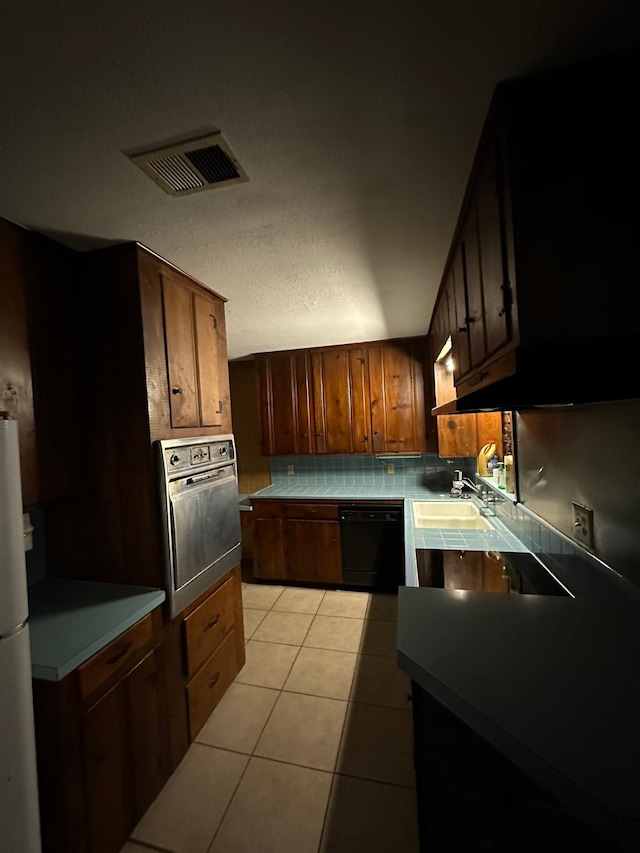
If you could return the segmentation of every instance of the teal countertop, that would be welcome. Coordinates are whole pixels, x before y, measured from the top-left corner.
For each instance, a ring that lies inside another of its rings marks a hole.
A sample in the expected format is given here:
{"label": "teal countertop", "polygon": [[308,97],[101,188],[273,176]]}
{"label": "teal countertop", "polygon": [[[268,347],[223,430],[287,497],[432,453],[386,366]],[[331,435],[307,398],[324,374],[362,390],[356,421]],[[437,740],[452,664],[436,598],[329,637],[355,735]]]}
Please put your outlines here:
{"label": "teal countertop", "polygon": [[[452,550],[491,550],[507,552],[528,551],[527,547],[496,517],[489,517],[488,521],[492,524],[493,530],[430,529],[415,527],[413,522],[412,501],[451,501],[454,505],[465,498],[451,498],[449,491],[437,491],[416,485],[376,483],[366,484],[341,483],[334,478],[323,483],[313,478],[306,479],[298,476],[290,482],[279,481],[268,487],[251,495],[250,499],[319,499],[343,501],[370,500],[402,500],[404,507],[405,577],[405,585],[412,587],[418,586],[416,550],[434,548]],[[470,498],[477,506],[482,506],[482,502],[475,498]]]}
{"label": "teal countertop", "polygon": [[32,670],[32,678],[58,681],[166,600],[164,590],[145,587],[54,578],[47,578],[29,587],[29,618]]}
{"label": "teal countertop", "polygon": [[620,844],[620,850],[640,850],[640,806],[638,712],[640,705],[640,681],[636,676],[640,629],[637,604],[633,602],[609,609],[594,597],[506,596],[486,592],[400,587],[398,605],[398,661],[402,671],[606,837]]}

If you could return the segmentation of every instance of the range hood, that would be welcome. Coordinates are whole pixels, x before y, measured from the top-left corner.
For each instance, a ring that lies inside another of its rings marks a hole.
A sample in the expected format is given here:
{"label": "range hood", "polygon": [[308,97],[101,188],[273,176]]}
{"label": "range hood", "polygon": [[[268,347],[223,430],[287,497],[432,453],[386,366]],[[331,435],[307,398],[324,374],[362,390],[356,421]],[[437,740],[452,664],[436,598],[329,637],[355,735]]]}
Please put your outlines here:
{"label": "range hood", "polygon": [[[482,387],[436,406],[430,411],[435,415],[496,411],[519,411],[535,408],[560,407],[640,398],[640,373],[636,343],[609,338],[576,345],[575,341],[547,347],[518,347],[503,358],[509,362],[510,373]],[[495,362],[499,375],[501,358]]]}

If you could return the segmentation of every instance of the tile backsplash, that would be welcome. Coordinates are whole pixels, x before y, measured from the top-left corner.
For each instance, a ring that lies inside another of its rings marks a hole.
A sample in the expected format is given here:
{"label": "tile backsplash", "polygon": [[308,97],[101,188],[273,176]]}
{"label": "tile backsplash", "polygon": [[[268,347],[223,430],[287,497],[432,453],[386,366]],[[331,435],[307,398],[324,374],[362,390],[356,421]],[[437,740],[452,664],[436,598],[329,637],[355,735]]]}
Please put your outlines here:
{"label": "tile backsplash", "polygon": [[491,505],[497,516],[514,535],[552,571],[575,594],[586,594],[597,597],[604,601],[619,601],[621,597],[640,602],[640,589],[601,560],[563,534],[523,505],[510,500],[495,490],[495,500]]}
{"label": "tile backsplash", "polygon": [[436,490],[450,489],[454,469],[461,469],[465,477],[473,477],[476,471],[476,459],[467,457],[443,459],[436,455],[424,453],[417,456],[404,456],[378,458],[374,455],[342,455],[275,457],[270,460],[272,484],[285,480],[292,482],[295,477],[323,484],[375,485],[380,484],[411,487],[422,486]]}

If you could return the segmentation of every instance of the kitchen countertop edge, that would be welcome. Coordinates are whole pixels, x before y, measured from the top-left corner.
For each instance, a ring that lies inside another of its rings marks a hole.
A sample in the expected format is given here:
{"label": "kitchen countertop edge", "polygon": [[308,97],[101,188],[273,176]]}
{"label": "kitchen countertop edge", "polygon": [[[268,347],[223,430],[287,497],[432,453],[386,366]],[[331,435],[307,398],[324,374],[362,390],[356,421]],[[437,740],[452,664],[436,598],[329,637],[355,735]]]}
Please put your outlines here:
{"label": "kitchen countertop edge", "polygon": [[59,681],[165,601],[166,595],[164,590],[146,587],[65,579],[48,578],[29,588],[29,616],[32,678],[50,681]]}

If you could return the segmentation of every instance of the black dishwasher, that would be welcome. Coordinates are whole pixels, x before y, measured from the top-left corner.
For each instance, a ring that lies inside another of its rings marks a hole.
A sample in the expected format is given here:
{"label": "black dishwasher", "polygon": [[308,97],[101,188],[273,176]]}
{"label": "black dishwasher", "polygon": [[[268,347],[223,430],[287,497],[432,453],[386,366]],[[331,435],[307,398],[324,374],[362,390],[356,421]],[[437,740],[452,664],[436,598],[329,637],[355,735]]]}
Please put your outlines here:
{"label": "black dishwasher", "polygon": [[350,504],[339,507],[343,580],[344,586],[390,591],[397,591],[398,586],[404,585],[404,556],[403,511],[401,506],[365,505]]}

